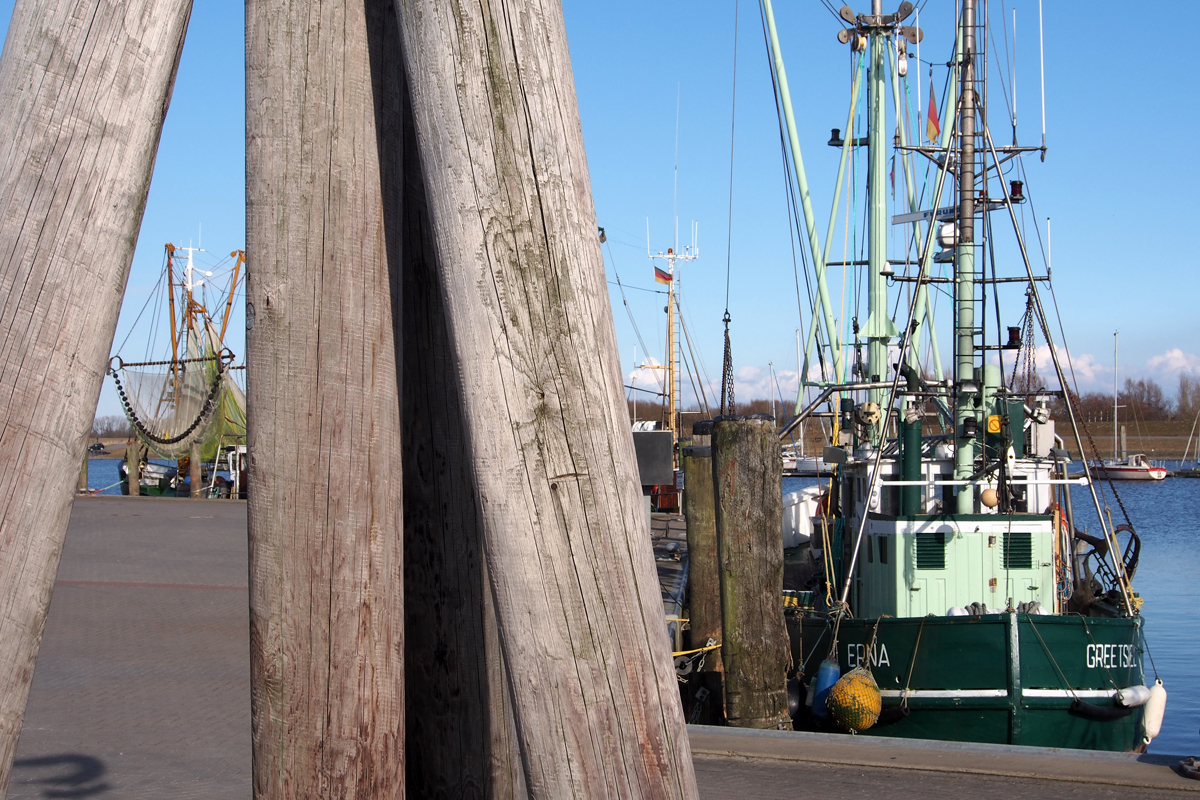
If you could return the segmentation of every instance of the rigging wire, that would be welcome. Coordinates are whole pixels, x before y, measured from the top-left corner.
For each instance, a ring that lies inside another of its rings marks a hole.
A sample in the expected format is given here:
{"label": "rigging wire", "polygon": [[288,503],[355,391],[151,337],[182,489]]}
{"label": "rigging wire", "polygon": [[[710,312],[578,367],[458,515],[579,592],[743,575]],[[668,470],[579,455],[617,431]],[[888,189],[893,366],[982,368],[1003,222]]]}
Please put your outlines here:
{"label": "rigging wire", "polygon": [[[703,405],[705,413],[711,416],[711,411],[704,388],[708,380],[706,372],[703,368],[702,362],[698,362],[687,325],[681,311],[680,316],[680,321],[687,347],[692,360],[692,364],[696,374],[696,380],[699,384],[699,392],[697,396],[701,401]],[[697,387],[693,386],[694,394]]]}
{"label": "rigging wire", "polygon": [[[815,298],[809,275],[809,266],[801,226],[799,207],[794,179],[794,171],[787,142],[784,117],[780,103],[780,90],[774,62],[772,58],[768,31],[764,14],[760,5],[760,13],[769,73],[771,79],[780,139],[780,148],[785,186],[785,196],[788,206],[789,228],[789,242],[792,252],[794,278],[796,283],[798,316],[802,332],[805,306],[799,292],[799,275],[803,273],[809,309],[815,307]],[[826,377],[826,365],[821,338],[821,327],[816,326],[816,347],[822,378]],[[796,238],[801,240],[799,251],[801,270],[797,264]]]}
{"label": "rigging wire", "polygon": [[722,415],[734,413],[734,386],[730,336],[729,327],[731,319],[729,308],[731,272],[732,231],[735,152],[738,30],[740,3],[735,0],[731,113],[730,158],[729,201],[728,212],[726,283],[725,309],[723,317],[724,329],[724,346],[721,402],[720,411]]}
{"label": "rigging wire", "polygon": [[[650,351],[646,346],[624,292],[624,286],[620,279],[615,260],[612,253],[611,246],[608,246],[606,241],[610,262],[613,266],[613,273],[621,293],[622,301],[638,341],[641,345],[645,354],[649,355]],[[661,391],[663,380],[656,375]],[[654,291],[652,290],[642,290],[645,291]]]}

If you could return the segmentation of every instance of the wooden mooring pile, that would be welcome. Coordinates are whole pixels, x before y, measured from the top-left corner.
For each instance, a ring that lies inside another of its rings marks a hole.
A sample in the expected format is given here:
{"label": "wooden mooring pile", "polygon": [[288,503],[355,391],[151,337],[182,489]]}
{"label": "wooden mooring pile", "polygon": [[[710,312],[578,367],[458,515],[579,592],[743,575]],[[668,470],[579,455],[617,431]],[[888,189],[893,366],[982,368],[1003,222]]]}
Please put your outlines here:
{"label": "wooden mooring pile", "polygon": [[[663,622],[627,418],[561,9],[556,1],[508,0],[475,5],[414,0],[247,0],[246,54],[250,617],[255,798],[531,797],[694,798],[697,789]],[[0,67],[0,393],[0,794],[7,782],[83,453],[111,345],[190,12],[190,0],[17,0]]]}
{"label": "wooden mooring pile", "polygon": [[686,519],[689,575],[688,607],[691,650],[714,641],[721,647],[703,656],[702,668],[689,675],[687,694],[691,720],[749,728],[791,730],[787,681],[792,657],[783,612],[782,466],[774,418],[764,415],[718,417],[695,424],[691,441],[680,448],[684,477],[683,510]]}

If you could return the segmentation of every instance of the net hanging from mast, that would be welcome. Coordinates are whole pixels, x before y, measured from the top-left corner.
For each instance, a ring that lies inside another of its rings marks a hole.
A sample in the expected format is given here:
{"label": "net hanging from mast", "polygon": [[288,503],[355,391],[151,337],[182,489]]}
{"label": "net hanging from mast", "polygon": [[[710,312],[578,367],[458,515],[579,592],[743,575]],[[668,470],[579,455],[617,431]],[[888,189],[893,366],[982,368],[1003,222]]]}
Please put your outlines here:
{"label": "net hanging from mast", "polygon": [[196,336],[188,335],[187,359],[134,363],[126,363],[116,356],[110,364],[109,371],[113,378],[124,410],[138,438],[159,457],[174,460],[190,453],[192,445],[207,434],[225,394],[241,395],[241,389],[233,382],[228,369],[233,357],[227,349],[217,352],[213,346],[211,326],[206,325],[209,341],[203,356]]}

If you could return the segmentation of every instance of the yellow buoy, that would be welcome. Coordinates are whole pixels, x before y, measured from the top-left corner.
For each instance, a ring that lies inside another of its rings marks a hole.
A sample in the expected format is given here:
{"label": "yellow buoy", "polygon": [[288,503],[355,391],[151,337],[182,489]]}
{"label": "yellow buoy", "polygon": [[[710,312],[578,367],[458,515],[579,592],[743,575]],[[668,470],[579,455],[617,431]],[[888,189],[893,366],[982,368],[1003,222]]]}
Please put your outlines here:
{"label": "yellow buoy", "polygon": [[866,669],[859,667],[843,675],[834,685],[830,691],[827,702],[834,719],[841,727],[854,732],[866,730],[875,724],[879,717],[882,706],[880,691],[871,673]]}
{"label": "yellow buoy", "polygon": [[982,491],[980,498],[983,505],[989,508],[995,508],[998,504],[999,495],[997,491],[991,487]]}

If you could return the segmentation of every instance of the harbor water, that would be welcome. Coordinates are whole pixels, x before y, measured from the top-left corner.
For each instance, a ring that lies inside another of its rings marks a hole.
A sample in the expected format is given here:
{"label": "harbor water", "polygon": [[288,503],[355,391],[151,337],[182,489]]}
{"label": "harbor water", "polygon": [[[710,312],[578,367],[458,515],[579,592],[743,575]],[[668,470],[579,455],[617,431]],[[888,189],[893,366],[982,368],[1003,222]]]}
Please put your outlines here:
{"label": "harbor water", "polygon": [[[1168,478],[1162,481],[1115,481],[1115,488],[1142,542],[1140,562],[1132,584],[1144,601],[1143,614],[1149,652],[1144,662],[1148,683],[1158,674],[1169,694],[1161,735],[1150,745],[1150,753],[1200,755],[1200,562],[1200,479]],[[1071,490],[1078,528],[1098,531],[1098,523],[1088,487],[1076,486]],[[1099,483],[1102,502],[1107,501],[1115,525],[1124,522],[1123,513],[1106,484]],[[1168,469],[1177,468],[1176,462],[1167,462]]]}
{"label": "harbor water", "polygon": [[[1149,748],[1152,753],[1176,755],[1200,755],[1200,570],[1200,479],[1168,478],[1162,481],[1116,481],[1116,489],[1142,542],[1140,563],[1132,584],[1144,601],[1143,611],[1149,652],[1145,660],[1147,683],[1153,682],[1156,670],[1169,694],[1162,730]],[[1078,486],[1071,490],[1078,528],[1095,532],[1099,528],[1088,487]],[[1106,501],[1116,525],[1124,522],[1123,514],[1106,483],[1096,485],[1102,501]],[[784,478],[783,494],[816,484],[815,478]],[[1178,468],[1178,462],[1166,462],[1168,469]]]}

